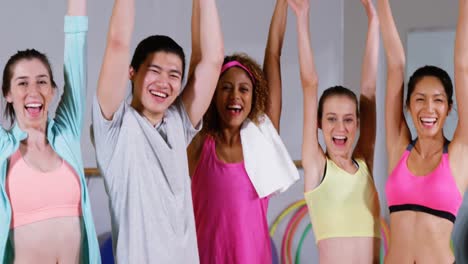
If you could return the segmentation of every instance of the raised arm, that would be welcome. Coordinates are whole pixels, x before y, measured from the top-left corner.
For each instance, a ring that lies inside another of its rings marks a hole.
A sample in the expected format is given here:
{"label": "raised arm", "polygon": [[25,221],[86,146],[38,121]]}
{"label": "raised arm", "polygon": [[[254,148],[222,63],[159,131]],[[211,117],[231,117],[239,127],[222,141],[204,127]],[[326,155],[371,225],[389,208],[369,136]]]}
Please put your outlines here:
{"label": "raised arm", "polygon": [[457,102],[459,118],[453,141],[464,145],[468,145],[468,105],[462,101],[468,97],[468,0],[459,0],[459,14],[456,35],[454,59],[455,65],[454,64],[455,73],[454,77],[455,81],[455,91]]}
{"label": "raised arm", "polygon": [[[188,74],[188,79],[191,80],[196,66],[200,62],[201,58],[200,35],[200,0],[194,0],[192,4],[191,31],[191,55]],[[188,158],[189,174],[191,178],[197,165],[199,160],[202,148],[204,137],[201,133],[197,133],[199,134],[195,135],[187,148],[187,156]]]}
{"label": "raised arm", "polygon": [[377,72],[379,45],[379,23],[377,14],[374,6],[371,0],[361,0],[368,18],[368,27],[366,44],[361,73],[360,111],[360,135],[355,154],[363,157],[372,171],[374,151],[376,133],[376,94]]}
{"label": "raised arm", "polygon": [[64,30],[65,34],[64,53],[64,90],[56,111],[55,119],[57,126],[62,126],[69,131],[76,137],[80,137],[84,118],[87,83],[87,41],[88,19],[86,16],[86,0],[68,0],[67,16],[65,18]]}
{"label": "raised arm", "polygon": [[385,109],[386,139],[387,151],[389,158],[389,170],[392,170],[401,155],[401,151],[406,147],[410,140],[410,133],[403,112],[403,104],[405,57],[403,46],[392,15],[389,0],[378,0],[378,12],[386,58],[387,68],[386,99]]}
{"label": "raised arm", "polygon": [[217,84],[224,56],[224,48],[220,23],[215,0],[193,0],[193,9],[197,8],[200,11],[194,10],[192,14],[192,23],[199,23],[199,27],[192,25],[192,42],[193,53],[191,59],[189,73],[189,80],[181,96],[182,100],[191,122],[194,125],[198,124],[209,106]]}
{"label": "raised arm", "polygon": [[314,58],[310,40],[309,11],[309,0],[288,0],[289,5],[294,11],[296,15],[297,30],[300,71],[300,75],[303,92],[304,104],[304,117],[303,132],[302,155],[302,164],[304,169],[305,183],[304,190],[306,192],[313,189],[318,185],[325,166],[325,156],[318,142],[317,100],[318,86],[318,78],[314,62]]}
{"label": "raised arm", "polygon": [[86,0],[69,0],[68,3],[67,15],[70,16],[86,16]]}
{"label": "raised arm", "polygon": [[188,76],[188,80],[192,79],[193,74],[196,66],[197,66],[201,59],[200,26],[200,0],[193,0],[192,6],[191,29],[191,54],[189,66]]}
{"label": "raised arm", "polygon": [[131,38],[134,26],[134,18],[135,14],[134,7],[135,5],[134,0],[115,0],[108,33],[106,48],[97,87],[97,97],[103,116],[108,120],[112,119],[114,114],[125,97],[129,74],[129,66]]}
{"label": "raised arm", "polygon": [[267,44],[265,51],[263,70],[268,83],[269,93],[269,101],[266,110],[266,114],[268,115],[276,129],[279,131],[282,106],[282,92],[281,73],[280,60],[287,20],[287,7],[288,5],[286,0],[277,0],[270,26]]}

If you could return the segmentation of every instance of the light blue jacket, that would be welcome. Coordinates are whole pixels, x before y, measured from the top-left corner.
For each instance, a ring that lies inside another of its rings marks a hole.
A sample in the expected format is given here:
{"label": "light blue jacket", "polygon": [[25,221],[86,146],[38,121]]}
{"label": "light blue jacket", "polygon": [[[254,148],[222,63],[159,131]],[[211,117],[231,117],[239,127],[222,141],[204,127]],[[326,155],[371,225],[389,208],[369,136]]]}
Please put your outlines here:
{"label": "light blue jacket", "polygon": [[[57,154],[73,167],[80,179],[81,187],[82,231],[83,243],[81,249],[81,263],[101,264],[100,253],[92,215],[83,166],[80,141],[84,117],[86,94],[86,65],[87,45],[86,38],[88,27],[88,17],[66,16],[64,28],[65,34],[64,69],[65,85],[63,94],[54,120],[49,118],[47,126],[47,138],[50,144]],[[12,263],[14,253],[9,239],[10,225],[12,212],[5,186],[9,157],[19,149],[19,143],[28,136],[15,124],[11,130],[7,131],[0,127],[0,190],[0,260],[4,263]],[[60,188],[60,186],[51,186],[51,188]]]}

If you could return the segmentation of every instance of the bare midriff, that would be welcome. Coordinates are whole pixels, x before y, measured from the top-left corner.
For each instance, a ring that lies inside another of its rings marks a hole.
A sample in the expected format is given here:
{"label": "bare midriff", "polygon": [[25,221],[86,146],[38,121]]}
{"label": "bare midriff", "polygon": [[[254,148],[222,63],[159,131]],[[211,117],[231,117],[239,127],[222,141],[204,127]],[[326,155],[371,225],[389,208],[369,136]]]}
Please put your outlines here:
{"label": "bare midriff", "polygon": [[330,238],[321,240],[318,242],[319,258],[319,264],[334,264],[338,263],[357,264],[378,264],[379,262],[380,239],[371,237],[342,237],[338,238]]}
{"label": "bare midriff", "polygon": [[453,223],[449,220],[432,215],[427,213],[411,211],[402,211],[390,213],[390,237],[389,250],[385,260],[386,264],[416,263],[419,264],[450,264],[454,263],[455,259],[450,246],[451,235],[453,228]]}
{"label": "bare midriff", "polygon": [[81,217],[57,217],[17,227],[10,232],[10,238],[13,244],[14,252],[14,264],[44,263],[57,264],[76,264],[80,263],[81,231]]}

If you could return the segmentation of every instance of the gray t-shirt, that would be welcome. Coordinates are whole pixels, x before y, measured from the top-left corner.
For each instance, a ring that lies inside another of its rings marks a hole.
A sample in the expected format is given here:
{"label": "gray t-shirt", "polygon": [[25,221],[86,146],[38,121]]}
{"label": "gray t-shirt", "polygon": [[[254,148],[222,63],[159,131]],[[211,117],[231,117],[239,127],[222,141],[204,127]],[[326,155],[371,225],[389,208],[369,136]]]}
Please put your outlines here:
{"label": "gray t-shirt", "polygon": [[188,171],[186,148],[195,134],[199,131],[201,124],[194,128],[181,101],[177,100],[166,112],[163,122],[159,127],[159,131],[127,103],[123,102],[110,121],[106,120],[102,114],[96,96],[93,103],[93,129],[98,167],[103,175],[106,190],[108,195],[111,214],[114,251],[117,263],[185,263],[199,263],[198,251],[191,192],[191,184]]}

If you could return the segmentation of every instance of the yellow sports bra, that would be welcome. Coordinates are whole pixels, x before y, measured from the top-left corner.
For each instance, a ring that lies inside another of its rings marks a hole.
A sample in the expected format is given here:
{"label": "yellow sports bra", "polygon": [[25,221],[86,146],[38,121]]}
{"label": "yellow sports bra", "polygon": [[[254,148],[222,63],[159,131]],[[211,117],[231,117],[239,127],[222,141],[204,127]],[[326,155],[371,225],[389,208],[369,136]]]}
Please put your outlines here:
{"label": "yellow sports bra", "polygon": [[350,174],[336,165],[332,160],[327,158],[324,178],[320,185],[313,190],[309,191],[304,194],[317,243],[323,239],[341,237],[376,237],[380,238],[380,212],[379,201],[375,186],[366,163],[362,160],[358,159],[356,162],[359,168],[355,174]]}

